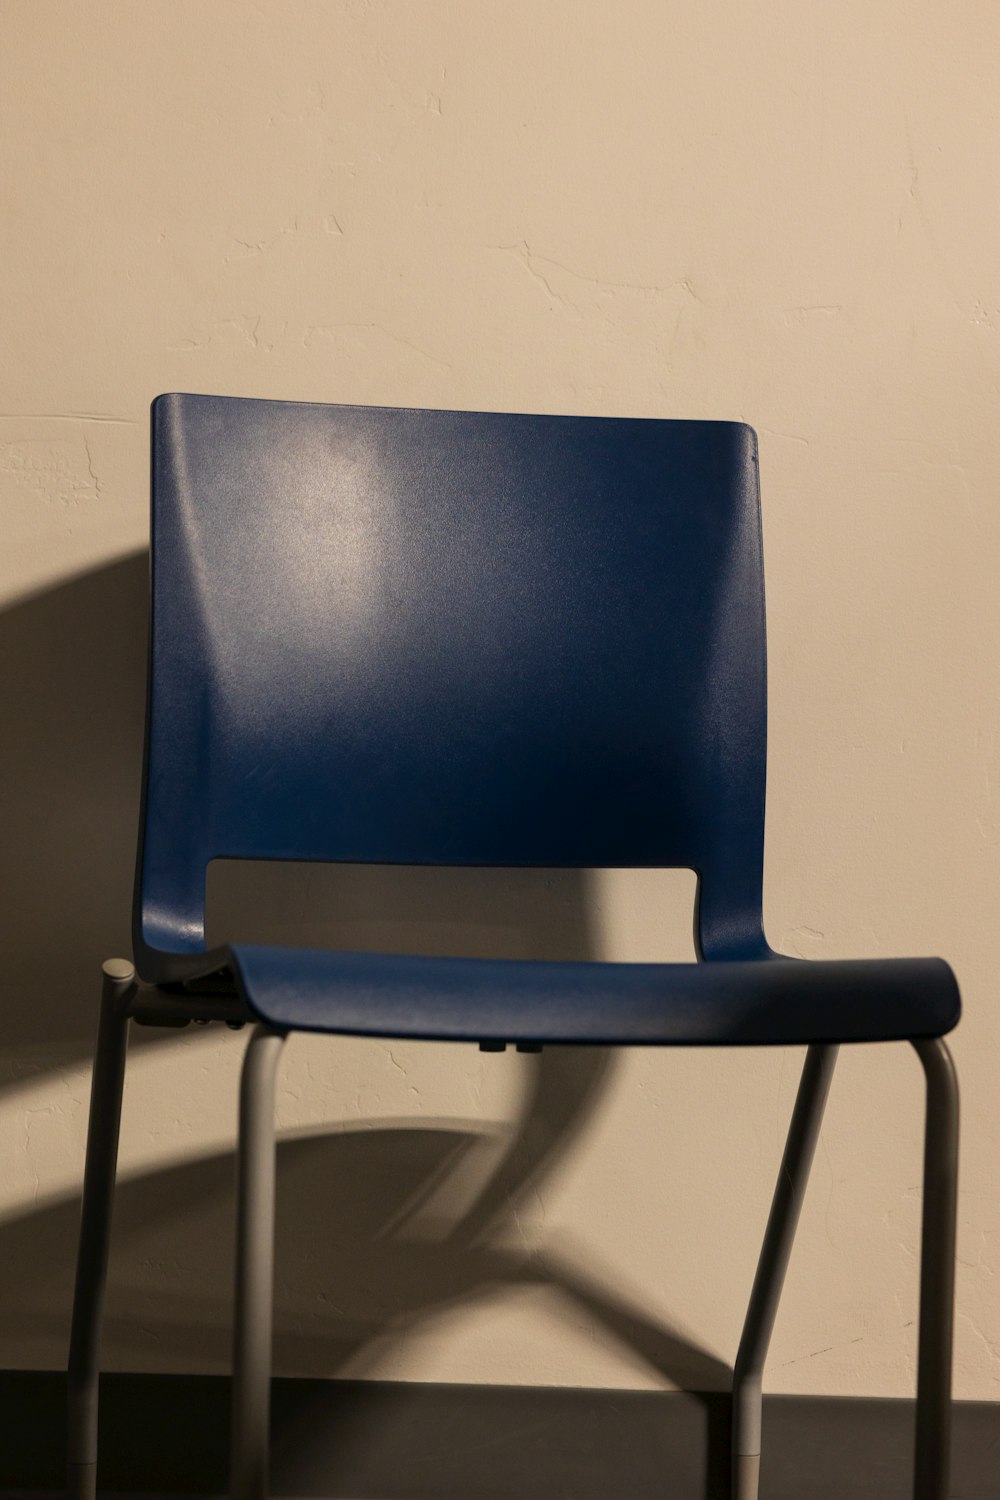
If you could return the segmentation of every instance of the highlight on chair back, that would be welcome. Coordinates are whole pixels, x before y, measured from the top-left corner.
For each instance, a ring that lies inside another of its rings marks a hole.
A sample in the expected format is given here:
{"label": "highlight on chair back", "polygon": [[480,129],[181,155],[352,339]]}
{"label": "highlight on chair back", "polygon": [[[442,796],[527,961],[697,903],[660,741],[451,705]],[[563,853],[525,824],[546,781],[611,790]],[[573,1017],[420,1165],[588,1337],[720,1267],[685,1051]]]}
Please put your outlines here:
{"label": "highlight on chair back", "polygon": [[[173,394],[153,406],[152,624],[145,773],[134,917],[134,960],[106,964],[92,1095],[70,1360],[69,1495],[96,1493],[98,1355],[128,1022],[254,1021],[241,1081],[231,1494],[257,1500],[267,1493],[273,1260],[275,1074],[284,1038],[292,1029],[461,1043],[710,1046],[807,1044],[808,1051],[735,1366],[732,1496],[752,1500],[758,1492],[762,1368],[839,1043],[912,1042],[927,1081],[914,1500],[947,1500],[959,1099],[944,1036],[959,1018],[956,980],[939,958],[809,962],[774,954],[761,923],[765,768],[765,632],[756,439],[743,423],[360,408]],[[434,958],[240,944],[205,948],[205,868],[218,857],[466,866],[688,867],[698,874],[697,964],[663,964]]]}

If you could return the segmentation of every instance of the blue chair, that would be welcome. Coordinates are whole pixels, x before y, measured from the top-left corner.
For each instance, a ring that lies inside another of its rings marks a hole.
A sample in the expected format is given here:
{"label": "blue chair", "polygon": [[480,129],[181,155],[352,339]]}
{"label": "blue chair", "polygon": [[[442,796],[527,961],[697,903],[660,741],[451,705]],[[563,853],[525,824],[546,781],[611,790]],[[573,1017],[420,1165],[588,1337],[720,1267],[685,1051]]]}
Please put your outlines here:
{"label": "blue chair", "polygon": [[[945,1035],[960,1014],[955,977],[941,959],[804,962],[774,954],[762,931],[762,877],[765,786],[765,632],[756,439],[744,424],[377,409],[168,394],[153,403],[152,660],[132,963],[107,963],[94,1074],[70,1362],[70,1496],[95,1495],[98,1350],[128,1022],[254,1021],[241,1084],[232,1495],[261,1500],[267,1487],[275,1151],[273,1109],[276,1066],[289,1030],[432,1039],[487,1045],[808,1045],[807,1057],[734,1371],[733,1497],[750,1500],[758,1494],[762,1368],[838,1044],[912,1041],[926,1072],[927,1106],[914,1497],[947,1500],[958,1102]],[[469,866],[688,867],[698,873],[697,964],[623,964],[416,957],[242,944],[205,947],[205,867],[216,857]]]}

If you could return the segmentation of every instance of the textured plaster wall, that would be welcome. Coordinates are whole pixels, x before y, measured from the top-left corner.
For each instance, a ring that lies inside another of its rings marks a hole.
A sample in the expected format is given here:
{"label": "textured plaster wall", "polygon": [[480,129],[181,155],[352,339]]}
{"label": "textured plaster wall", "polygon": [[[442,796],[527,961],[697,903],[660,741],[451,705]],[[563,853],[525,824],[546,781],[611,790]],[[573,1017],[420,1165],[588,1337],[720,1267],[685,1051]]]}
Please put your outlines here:
{"label": "textured plaster wall", "polygon": [[[450,0],[407,2],[8,0],[1,17],[3,360],[0,372],[0,685],[9,722],[0,756],[4,877],[0,1223],[0,1363],[55,1367],[63,1358],[99,959],[126,946],[141,723],[148,401],[163,390],[430,406],[745,419],[760,431],[771,653],[766,918],[774,945],[811,958],[941,953],[957,967],[967,1013],[954,1044],[965,1096],[956,1389],[964,1397],[1000,1396],[1000,1013],[996,990],[1000,760],[998,205],[997,12],[991,3],[847,0],[839,6]],[[647,1385],[723,1382],[736,1342],[801,1059],[799,1052],[524,1056],[294,1038],[279,1097],[286,1220],[279,1247],[277,1361],[283,1371],[365,1373],[402,1378]],[[904,1395],[913,1377],[922,1081],[902,1047],[853,1050],[841,1060],[768,1369],[774,1390]],[[137,1038],[127,1088],[107,1362],[136,1369],[222,1369],[226,1361],[231,1152],[240,1038],[214,1030]],[[505,876],[465,889],[449,875],[399,893],[410,915],[393,930],[389,885],[290,873],[266,892],[276,930],[301,933],[327,904],[357,937],[486,951],[580,951],[626,959],[689,953],[690,876]],[[235,876],[212,887],[222,925]]]}

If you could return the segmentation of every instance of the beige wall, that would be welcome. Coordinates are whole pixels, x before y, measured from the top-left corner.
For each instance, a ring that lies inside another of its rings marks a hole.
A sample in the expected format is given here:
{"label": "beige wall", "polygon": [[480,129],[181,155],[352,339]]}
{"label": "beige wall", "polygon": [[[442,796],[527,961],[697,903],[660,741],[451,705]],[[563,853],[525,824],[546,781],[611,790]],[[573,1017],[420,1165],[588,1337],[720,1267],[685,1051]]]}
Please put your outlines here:
{"label": "beige wall", "polygon": [[[0,402],[0,690],[13,722],[0,754],[8,902],[1,1034],[0,1364],[57,1366],[63,1355],[98,960],[125,947],[140,742],[148,401],[170,389],[318,400],[748,420],[760,432],[771,651],[771,760],[766,915],[774,944],[809,957],[942,953],[957,967],[967,1011],[954,1043],[966,1099],[956,1389],[966,1398],[1000,1396],[1000,1008],[997,996],[1000,473],[996,13],[993,4],[851,0],[835,5],[518,0],[357,3],[227,0],[11,0],[2,8],[4,385]],[[278,1290],[279,1368],[417,1378],[609,1384],[712,1383],[732,1357],[800,1061],[798,1052],[517,1056],[294,1038],[279,1102],[287,1217]],[[787,1391],[903,1395],[913,1376],[921,1091],[918,1067],[904,1047],[844,1055],[773,1348],[769,1385]],[[139,1037],[129,1075],[108,1362],[130,1368],[221,1369],[226,1361],[231,1149],[240,1039],[217,1031]],[[456,893],[449,876],[413,894],[402,940],[636,958],[685,951],[691,878],[625,874],[511,878]],[[295,933],[323,895],[295,871],[274,898],[277,929]],[[471,1209],[511,1140],[516,1150],[493,1197]]]}

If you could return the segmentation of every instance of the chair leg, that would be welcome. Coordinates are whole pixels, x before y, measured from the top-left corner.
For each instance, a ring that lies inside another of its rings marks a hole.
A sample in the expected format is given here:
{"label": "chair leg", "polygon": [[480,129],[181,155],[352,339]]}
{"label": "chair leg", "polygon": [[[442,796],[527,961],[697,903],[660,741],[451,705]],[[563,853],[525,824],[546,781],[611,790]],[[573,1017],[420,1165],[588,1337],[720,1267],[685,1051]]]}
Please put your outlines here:
{"label": "chair leg", "polygon": [[110,960],[104,964],[99,1028],[93,1070],[68,1369],[67,1489],[69,1500],[95,1500],[98,1436],[99,1352],[115,1183],[128,1029],[128,1002],[135,990],[135,971],[127,960]]}
{"label": "chair leg", "polygon": [[276,1074],[285,1035],[258,1024],[250,1037],[243,1066],[240,1097],[237,1178],[237,1221],[230,1493],[233,1500],[266,1500],[268,1486],[270,1393],[273,1301],[274,1202],[275,1196],[275,1139],[274,1116]]}
{"label": "chair leg", "polygon": [[913,1500],[947,1500],[950,1466],[952,1349],[954,1309],[959,1127],[959,1097],[957,1081],[949,1049],[941,1039],[913,1043],[927,1076],[918,1353],[917,1409]]}
{"label": "chair leg", "polygon": [[813,1045],[808,1048],[749,1303],[734,1371],[732,1430],[732,1500],[758,1500],[761,1443],[762,1373],[838,1051],[835,1045]]}

